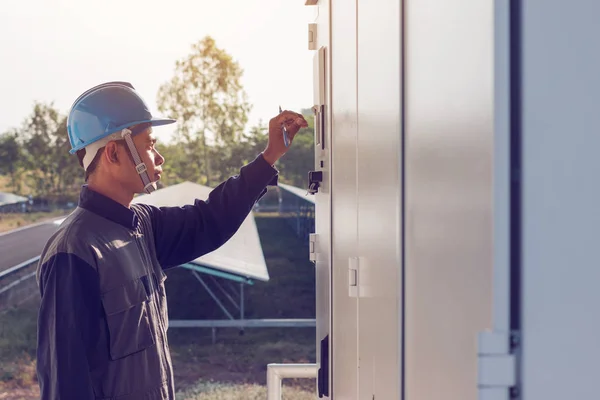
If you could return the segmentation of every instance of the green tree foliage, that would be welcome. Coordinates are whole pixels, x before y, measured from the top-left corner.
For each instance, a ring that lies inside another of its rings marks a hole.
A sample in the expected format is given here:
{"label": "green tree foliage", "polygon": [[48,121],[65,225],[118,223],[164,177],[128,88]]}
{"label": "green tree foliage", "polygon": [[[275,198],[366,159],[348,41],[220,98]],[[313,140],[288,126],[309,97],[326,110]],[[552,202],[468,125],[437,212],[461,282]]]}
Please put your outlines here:
{"label": "green tree foliage", "polygon": [[267,127],[261,124],[253,128],[247,133],[242,133],[240,140],[225,145],[215,146],[211,147],[212,157],[215,161],[215,179],[220,182],[231,176],[239,173],[240,167],[252,161],[266,148],[268,137]]}
{"label": "green tree foliage", "polygon": [[[260,124],[252,128],[246,133],[242,132],[239,136],[239,140],[212,146],[208,146],[213,167],[212,172],[212,182],[216,184],[239,172],[240,167],[250,162],[266,148],[268,137],[268,131],[266,125]],[[289,152],[281,158],[277,165],[280,172],[280,181],[303,188],[307,187],[307,181],[308,171],[314,169],[314,139],[313,118],[310,110],[302,110],[310,126],[300,130],[295,137],[293,145]],[[182,141],[169,144],[159,144],[159,150],[166,160],[163,170],[163,185],[175,184],[186,180],[203,183],[203,175],[196,163],[192,162],[194,155],[189,153],[187,146]]]}
{"label": "green tree foliage", "polygon": [[[158,95],[158,107],[160,111],[178,119],[177,142],[185,145],[186,166],[190,173],[194,174],[198,171],[202,171],[204,175],[202,180],[208,185],[215,183],[211,166],[212,152],[209,147],[210,141],[218,146],[224,146],[238,141],[248,119],[247,115],[250,109],[246,95],[241,84],[242,70],[229,54],[217,47],[213,38],[208,36],[192,46],[192,51],[187,57],[176,62],[175,73],[171,80],[161,86]],[[193,168],[191,162],[196,164]]]}
{"label": "green tree foliage", "polygon": [[189,162],[190,156],[187,152],[187,146],[180,142],[168,144],[158,142],[156,148],[166,160],[162,166],[163,172],[161,181],[159,182],[159,186],[162,187],[180,183],[184,181],[199,182],[201,174],[198,164],[194,162]]}
{"label": "green tree foliage", "polygon": [[70,147],[66,126],[66,118],[51,104],[35,103],[32,113],[27,117],[20,131],[20,136],[23,141],[23,165],[27,172],[26,177],[28,185],[36,196],[50,200],[61,200],[72,199],[74,192],[82,182],[82,172],[76,157],[69,153]]}
{"label": "green tree foliage", "polygon": [[0,136],[0,174],[9,176],[11,189],[16,193],[20,192],[22,187],[20,178],[22,171],[23,156],[21,147],[18,141],[18,132],[14,130],[1,135]]}

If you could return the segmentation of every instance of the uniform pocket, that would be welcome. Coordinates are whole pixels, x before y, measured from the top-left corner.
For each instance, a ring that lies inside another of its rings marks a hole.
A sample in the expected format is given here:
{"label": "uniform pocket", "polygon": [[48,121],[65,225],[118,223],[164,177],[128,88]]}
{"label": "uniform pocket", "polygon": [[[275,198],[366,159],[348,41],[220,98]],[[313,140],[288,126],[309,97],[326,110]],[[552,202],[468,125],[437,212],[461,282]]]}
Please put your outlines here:
{"label": "uniform pocket", "polygon": [[153,273],[154,282],[157,289],[159,295],[157,301],[162,321],[164,325],[165,330],[168,330],[168,307],[167,303],[165,286],[165,282],[167,278],[165,274],[161,271],[158,272],[161,274]]}
{"label": "uniform pocket", "polygon": [[148,306],[149,296],[144,283],[145,276],[131,281],[123,285],[102,294],[102,300],[108,327],[110,343],[110,356],[113,361],[130,355],[145,349],[155,344],[155,340],[150,326]]}

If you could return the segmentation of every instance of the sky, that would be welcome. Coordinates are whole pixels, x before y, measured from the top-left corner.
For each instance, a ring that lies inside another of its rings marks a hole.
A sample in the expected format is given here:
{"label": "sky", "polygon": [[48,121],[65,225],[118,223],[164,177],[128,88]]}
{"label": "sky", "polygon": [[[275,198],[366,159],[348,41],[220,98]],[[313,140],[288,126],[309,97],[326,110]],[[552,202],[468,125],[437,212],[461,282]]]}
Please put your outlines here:
{"label": "sky", "polygon": [[[312,51],[308,50],[307,25],[317,17],[315,7],[305,6],[303,0],[153,0],[1,0],[0,5],[0,133],[20,125],[32,110],[34,101],[51,103],[66,115],[72,103],[83,91],[102,82],[118,80],[131,82],[147,102],[152,112],[157,113],[156,96],[160,85],[172,78],[176,60],[186,57],[191,51],[191,45],[209,35],[239,63],[244,72],[242,83],[252,105],[248,127],[256,125],[261,120],[265,123],[277,113],[279,107],[299,111],[312,106]],[[168,141],[175,127],[156,127],[155,132],[160,140]]]}

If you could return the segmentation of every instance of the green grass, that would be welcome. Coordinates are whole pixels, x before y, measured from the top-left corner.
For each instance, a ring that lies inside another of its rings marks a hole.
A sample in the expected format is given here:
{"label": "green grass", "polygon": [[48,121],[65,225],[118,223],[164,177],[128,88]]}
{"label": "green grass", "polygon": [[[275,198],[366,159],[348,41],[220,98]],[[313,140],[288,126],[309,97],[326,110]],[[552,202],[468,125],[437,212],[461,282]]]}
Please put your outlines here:
{"label": "green grass", "polygon": [[[238,329],[217,329],[217,344],[212,344],[212,333],[210,329],[174,329],[169,329],[169,338],[174,367],[176,388],[180,391],[178,399],[200,400],[223,399],[266,399],[266,368],[268,363],[314,363],[316,353],[314,328],[248,328],[242,335]],[[246,307],[246,318],[315,318],[315,286],[314,265],[308,261],[308,244],[296,237],[293,231],[283,220],[269,216],[257,216],[256,220],[270,276],[270,282],[257,282],[245,289]],[[17,309],[12,309],[0,314],[0,393],[18,389],[35,387],[35,359],[37,312],[38,301],[32,300]],[[224,318],[222,313],[189,271],[179,268],[169,271],[166,283],[170,318]],[[295,400],[313,399],[315,391],[314,379],[284,381],[284,399]]]}
{"label": "green grass", "polygon": [[[177,400],[231,400],[235,399],[254,400],[262,400],[266,399],[267,395],[266,387],[254,384],[229,384],[210,382],[201,382],[184,392],[177,393]],[[282,396],[284,400],[314,400],[316,397],[313,391],[309,391],[304,389],[293,387],[287,387],[283,385]]]}
{"label": "green grass", "polygon": [[31,299],[18,308],[12,308],[0,313],[0,393],[8,392],[10,389],[36,387],[35,363],[36,343],[37,309],[39,302]]}
{"label": "green grass", "polygon": [[27,302],[24,306],[17,308],[12,308],[0,313],[0,360],[14,359],[22,356],[35,357],[36,346],[37,306],[37,301],[32,300]]}

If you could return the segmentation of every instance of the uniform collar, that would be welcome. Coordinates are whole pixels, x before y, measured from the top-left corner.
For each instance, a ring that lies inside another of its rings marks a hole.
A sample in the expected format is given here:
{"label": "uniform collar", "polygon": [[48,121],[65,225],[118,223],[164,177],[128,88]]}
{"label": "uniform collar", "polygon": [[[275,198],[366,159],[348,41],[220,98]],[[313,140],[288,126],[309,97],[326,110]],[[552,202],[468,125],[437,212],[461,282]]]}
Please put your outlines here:
{"label": "uniform collar", "polygon": [[134,211],[111,199],[89,188],[88,185],[83,185],[82,189],[80,193],[79,206],[98,215],[132,230],[136,230],[138,223],[138,218]]}

